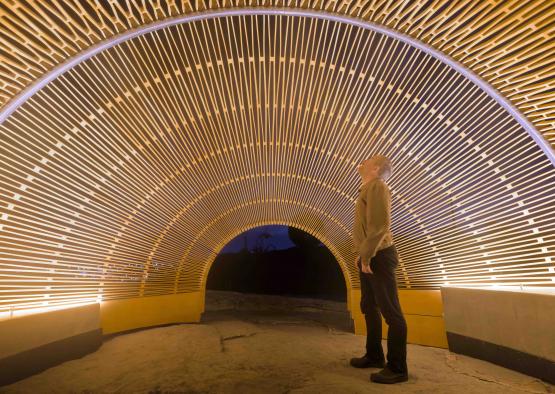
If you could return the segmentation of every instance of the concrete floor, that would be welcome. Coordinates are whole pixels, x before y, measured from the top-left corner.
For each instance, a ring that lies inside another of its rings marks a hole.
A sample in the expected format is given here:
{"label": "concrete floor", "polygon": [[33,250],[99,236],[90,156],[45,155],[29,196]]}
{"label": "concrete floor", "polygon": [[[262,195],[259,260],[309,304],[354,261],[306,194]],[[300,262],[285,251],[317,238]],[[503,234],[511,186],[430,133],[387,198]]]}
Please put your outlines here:
{"label": "concrete floor", "polygon": [[176,325],[144,330],[107,339],[98,351],[77,360],[70,361],[14,384],[0,388],[1,393],[262,393],[370,393],[374,392],[409,393],[554,393],[555,386],[486,362],[451,353],[447,350],[415,345],[408,345],[409,382],[388,386],[374,384],[369,381],[369,373],[377,370],[359,370],[348,366],[349,357],[361,355],[364,349],[365,338],[346,332],[344,304],[317,300],[299,299],[293,300],[282,297],[248,296],[212,292],[202,324]]}

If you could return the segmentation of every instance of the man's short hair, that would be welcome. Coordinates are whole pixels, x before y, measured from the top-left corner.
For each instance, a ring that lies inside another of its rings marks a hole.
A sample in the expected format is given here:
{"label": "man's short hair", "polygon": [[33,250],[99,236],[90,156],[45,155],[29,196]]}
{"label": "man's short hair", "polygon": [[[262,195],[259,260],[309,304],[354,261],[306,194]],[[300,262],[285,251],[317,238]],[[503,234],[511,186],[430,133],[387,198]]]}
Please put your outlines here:
{"label": "man's short hair", "polygon": [[379,155],[375,155],[371,157],[374,162],[379,168],[378,173],[381,178],[386,179],[390,177],[392,172],[392,167],[391,162],[386,156],[377,154]]}

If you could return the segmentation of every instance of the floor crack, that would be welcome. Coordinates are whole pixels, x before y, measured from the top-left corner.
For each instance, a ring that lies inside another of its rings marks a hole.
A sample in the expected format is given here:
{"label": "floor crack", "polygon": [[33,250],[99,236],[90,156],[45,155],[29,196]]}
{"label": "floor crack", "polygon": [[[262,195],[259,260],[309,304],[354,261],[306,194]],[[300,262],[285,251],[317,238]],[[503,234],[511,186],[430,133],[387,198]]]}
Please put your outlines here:
{"label": "floor crack", "polygon": [[227,350],[225,345],[225,341],[227,341],[242,338],[246,338],[251,337],[257,334],[256,332],[248,334],[241,334],[237,335],[229,336],[226,337],[220,334],[218,329],[220,344],[220,351],[224,354]]}
{"label": "floor crack", "polygon": [[243,334],[231,336],[225,337],[220,337],[222,338],[221,340],[223,341],[236,339],[243,338],[251,337],[257,334],[256,332],[248,334]]}

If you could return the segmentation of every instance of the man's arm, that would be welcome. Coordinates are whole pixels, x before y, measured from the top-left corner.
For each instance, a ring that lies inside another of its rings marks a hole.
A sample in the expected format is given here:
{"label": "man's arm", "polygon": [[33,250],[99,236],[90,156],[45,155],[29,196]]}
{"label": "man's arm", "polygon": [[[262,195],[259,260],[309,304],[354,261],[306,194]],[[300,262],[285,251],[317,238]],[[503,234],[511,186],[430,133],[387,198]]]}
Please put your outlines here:
{"label": "man's arm", "polygon": [[390,227],[390,208],[391,202],[389,190],[387,186],[383,181],[379,180],[367,189],[366,223],[367,235],[361,244],[360,248],[361,264],[369,265],[371,258],[375,256],[377,248]]}

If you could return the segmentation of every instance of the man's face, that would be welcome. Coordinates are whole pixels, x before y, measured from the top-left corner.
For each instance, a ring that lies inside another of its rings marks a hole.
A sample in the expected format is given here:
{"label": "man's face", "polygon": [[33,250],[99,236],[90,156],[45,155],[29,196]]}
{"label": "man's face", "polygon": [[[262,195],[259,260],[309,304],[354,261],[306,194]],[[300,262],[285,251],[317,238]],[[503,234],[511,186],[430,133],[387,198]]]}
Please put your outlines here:
{"label": "man's face", "polygon": [[357,170],[362,178],[370,175],[377,175],[378,167],[373,159],[374,158],[369,158],[362,161],[357,168]]}

